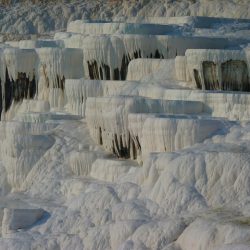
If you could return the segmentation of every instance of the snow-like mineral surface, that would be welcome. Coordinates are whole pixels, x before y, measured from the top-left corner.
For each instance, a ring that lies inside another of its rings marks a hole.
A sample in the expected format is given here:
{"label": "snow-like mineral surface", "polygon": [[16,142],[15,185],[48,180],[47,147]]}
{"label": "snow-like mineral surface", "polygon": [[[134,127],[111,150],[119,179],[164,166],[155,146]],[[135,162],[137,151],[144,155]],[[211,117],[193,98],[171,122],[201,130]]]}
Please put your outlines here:
{"label": "snow-like mineral surface", "polygon": [[25,1],[0,1],[0,223],[0,250],[76,250],[250,250],[250,13],[250,0],[192,0],[174,1],[170,0],[106,1],[48,1],[47,4]]}

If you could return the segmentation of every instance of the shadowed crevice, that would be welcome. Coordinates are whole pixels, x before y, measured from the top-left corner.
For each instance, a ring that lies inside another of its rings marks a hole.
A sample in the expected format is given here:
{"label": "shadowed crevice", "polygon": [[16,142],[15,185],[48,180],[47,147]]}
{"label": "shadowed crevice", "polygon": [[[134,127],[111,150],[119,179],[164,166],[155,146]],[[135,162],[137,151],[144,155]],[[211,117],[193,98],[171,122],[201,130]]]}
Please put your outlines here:
{"label": "shadowed crevice", "polygon": [[250,86],[248,72],[247,65],[244,61],[236,60],[230,60],[226,62],[221,64],[222,78],[222,88],[223,90],[236,91],[250,91]]}

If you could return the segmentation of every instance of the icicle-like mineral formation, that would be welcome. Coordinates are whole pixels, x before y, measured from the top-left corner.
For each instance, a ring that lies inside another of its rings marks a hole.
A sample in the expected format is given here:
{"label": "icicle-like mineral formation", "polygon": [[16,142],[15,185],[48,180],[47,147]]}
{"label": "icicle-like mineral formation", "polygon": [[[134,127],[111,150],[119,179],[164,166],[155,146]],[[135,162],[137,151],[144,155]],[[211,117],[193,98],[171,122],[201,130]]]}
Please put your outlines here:
{"label": "icicle-like mineral formation", "polygon": [[113,97],[91,98],[87,98],[86,117],[91,135],[98,144],[102,145],[107,151],[115,153],[119,157],[137,159],[137,152],[140,147],[139,142],[140,138],[133,132],[134,136],[131,139],[128,116],[131,113],[161,113],[178,114],[199,113],[203,112],[203,104],[199,102],[166,101],[164,100],[150,99],[137,96],[132,97],[128,96],[120,96],[118,97]]}
{"label": "icicle-like mineral formation", "polygon": [[92,79],[106,79],[123,80],[126,78],[128,65],[132,59],[141,58],[174,58],[179,55],[184,56],[186,50],[191,48],[210,49],[216,48],[219,49],[223,49],[234,43],[227,39],[219,38],[187,37],[181,36],[159,35],[131,35],[127,34],[107,35],[86,35],[71,33],[59,33],[55,35],[55,39],[63,41],[65,47],[74,48],[82,48],[84,56],[84,67],[85,77]]}
{"label": "icicle-like mineral formation", "polygon": [[82,50],[78,49],[47,48],[40,48],[36,49],[39,59],[39,66],[38,64],[39,72],[39,81],[38,86],[39,90],[38,95],[39,99],[49,100],[51,108],[57,108],[62,109],[65,104],[65,97],[64,93],[65,85],[65,79],[77,79],[83,77],[83,59]]}
{"label": "icicle-like mineral formation", "polygon": [[38,58],[35,50],[28,49],[5,48],[0,54],[1,60],[1,68],[0,72],[1,86],[1,94],[0,92],[1,100],[1,111],[3,111],[3,117],[5,117],[5,113],[10,109],[12,105],[16,105],[24,99],[32,99],[36,96],[37,90],[37,66]]}
{"label": "icicle-like mineral formation", "polygon": [[187,69],[193,81],[199,89],[208,90],[214,90],[237,91],[245,91],[249,92],[250,90],[249,70],[248,68],[246,56],[243,50],[189,50],[186,52],[187,64]]}

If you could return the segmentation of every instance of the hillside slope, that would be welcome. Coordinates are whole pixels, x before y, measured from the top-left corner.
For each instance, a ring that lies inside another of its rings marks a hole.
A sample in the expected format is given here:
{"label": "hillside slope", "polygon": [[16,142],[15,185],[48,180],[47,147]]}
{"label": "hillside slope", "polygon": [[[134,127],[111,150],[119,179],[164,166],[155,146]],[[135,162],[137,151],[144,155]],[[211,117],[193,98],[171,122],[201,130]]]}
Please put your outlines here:
{"label": "hillside slope", "polygon": [[133,21],[145,19],[149,20],[153,17],[189,16],[205,16],[222,17],[245,18],[250,18],[250,7],[249,0],[223,0],[219,1],[215,0],[153,0],[127,0],[123,1],[115,0],[97,0],[89,1],[85,0],[81,1],[79,0],[67,1],[63,0],[55,1],[50,0],[42,1],[20,1],[2,0],[0,3],[0,33],[21,34],[29,34],[48,33],[57,30],[64,30],[68,22],[77,19],[90,19],[124,21],[133,19]]}

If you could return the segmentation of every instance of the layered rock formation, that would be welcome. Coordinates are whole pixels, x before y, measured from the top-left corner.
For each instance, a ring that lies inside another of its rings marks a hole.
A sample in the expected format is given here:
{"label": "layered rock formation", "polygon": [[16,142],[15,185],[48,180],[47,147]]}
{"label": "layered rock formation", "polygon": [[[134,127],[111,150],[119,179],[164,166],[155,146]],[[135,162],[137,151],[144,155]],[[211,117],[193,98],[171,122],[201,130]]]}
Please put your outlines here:
{"label": "layered rock formation", "polygon": [[[250,57],[248,42],[249,20],[239,20],[229,19],[200,17],[170,18],[147,18],[139,24],[136,16],[129,22],[110,22],[76,21],[69,24],[66,32],[59,32],[51,39],[8,41],[0,45],[0,102],[1,112],[0,133],[0,249],[152,249],[176,250],[197,249],[249,249],[249,190],[250,167],[249,161],[250,143],[250,97],[249,93]],[[234,37],[228,30],[237,26],[237,33]]]}

